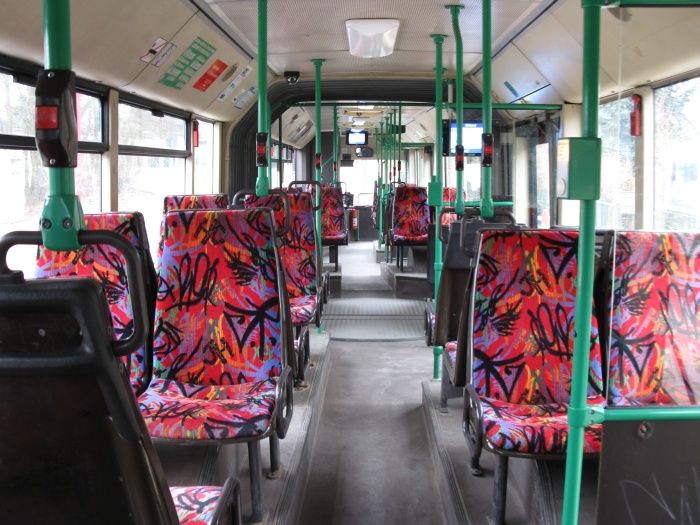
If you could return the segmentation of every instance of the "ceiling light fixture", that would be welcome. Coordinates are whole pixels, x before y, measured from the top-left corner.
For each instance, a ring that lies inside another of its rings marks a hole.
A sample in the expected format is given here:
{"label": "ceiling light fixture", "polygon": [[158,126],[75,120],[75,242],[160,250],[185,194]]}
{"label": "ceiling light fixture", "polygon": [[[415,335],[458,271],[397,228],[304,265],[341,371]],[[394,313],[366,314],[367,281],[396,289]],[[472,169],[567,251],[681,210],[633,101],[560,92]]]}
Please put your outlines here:
{"label": "ceiling light fixture", "polygon": [[346,28],[348,36],[349,46],[349,51],[351,55],[365,58],[374,58],[386,56],[392,54],[400,23],[398,19],[355,19],[346,21]]}

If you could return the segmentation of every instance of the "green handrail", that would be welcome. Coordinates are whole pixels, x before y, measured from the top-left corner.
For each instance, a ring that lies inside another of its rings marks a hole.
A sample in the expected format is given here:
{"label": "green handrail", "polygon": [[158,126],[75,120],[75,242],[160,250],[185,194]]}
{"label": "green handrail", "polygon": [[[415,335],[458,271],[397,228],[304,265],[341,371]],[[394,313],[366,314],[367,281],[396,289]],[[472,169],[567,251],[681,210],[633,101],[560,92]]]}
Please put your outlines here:
{"label": "green handrail", "polygon": [[[41,217],[42,242],[47,247],[54,250],[77,250],[80,246],[77,233],[84,227],[84,217],[81,204],[75,192],[74,167],[53,167],[48,165],[49,186]],[[63,70],[70,71],[72,67],[71,44],[70,0],[44,0],[44,32],[45,66],[46,70]],[[77,141],[77,137],[71,137],[71,141]],[[75,120],[75,105],[72,109]]]}
{"label": "green handrail", "polygon": [[[446,35],[440,34],[432,34],[436,49],[436,74],[435,97],[436,131],[434,150],[434,156],[436,163],[436,172],[429,186],[429,203],[436,206],[436,218],[440,217],[443,199],[442,168],[442,118],[443,98],[442,94],[443,86],[442,48]],[[434,304],[437,305],[439,285],[443,266],[442,243],[440,239],[440,220],[435,221],[435,230],[434,287]],[[433,379],[438,380],[441,374],[441,364],[442,347],[433,346],[434,360]]]}
{"label": "green handrail", "polygon": [[[463,71],[463,44],[459,22],[459,11],[465,7],[461,4],[447,5],[451,12],[454,35],[456,42],[456,123],[457,128],[456,133],[456,146],[463,146],[463,141],[464,100],[463,93],[464,86]],[[464,214],[464,194],[463,170],[456,171],[456,197],[455,212],[460,215]]]}
{"label": "green handrail", "polygon": [[[492,17],[491,0],[482,0],[482,45],[483,67],[482,81],[483,85],[482,94],[482,105],[483,103],[482,116],[484,129],[483,133],[492,134],[492,116],[493,106],[491,94],[492,92],[492,46],[491,42],[492,24]],[[493,217],[494,213],[491,182],[492,182],[492,170],[491,166],[482,166],[481,174],[482,178],[481,185],[481,189],[482,203],[480,211],[481,216],[487,218]]]}
{"label": "green handrail", "polygon": [[[267,44],[267,21],[268,15],[267,0],[258,0],[258,70],[257,74],[258,88],[258,133],[268,133],[268,138],[266,146],[269,151],[270,145],[267,112]],[[257,196],[262,197],[269,195],[270,185],[267,173],[267,167],[263,166],[258,166],[258,172],[255,189]]]}

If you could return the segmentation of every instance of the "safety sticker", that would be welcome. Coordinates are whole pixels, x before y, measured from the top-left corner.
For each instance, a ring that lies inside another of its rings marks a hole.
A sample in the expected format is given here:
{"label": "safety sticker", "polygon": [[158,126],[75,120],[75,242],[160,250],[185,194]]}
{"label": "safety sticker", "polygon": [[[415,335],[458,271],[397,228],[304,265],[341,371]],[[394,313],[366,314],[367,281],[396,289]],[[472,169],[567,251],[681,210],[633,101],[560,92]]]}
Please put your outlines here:
{"label": "safety sticker", "polygon": [[140,57],[140,60],[146,63],[150,63],[163,48],[167,44],[167,40],[162,38],[158,37],[152,44],[147,52]]}
{"label": "safety sticker", "polygon": [[219,96],[217,100],[223,100],[227,98],[234,90],[252,71],[252,66],[248,65],[243,69],[225,89]]}
{"label": "safety sticker", "polygon": [[175,60],[159,82],[165,85],[180,90],[184,87],[215,52],[216,48],[199,37]]}
{"label": "safety sticker", "polygon": [[247,90],[243,89],[232,99],[232,104],[233,102],[235,108],[239,109],[243,109],[257,94],[257,89],[254,87],[252,87]]}
{"label": "safety sticker", "polygon": [[170,56],[175,50],[177,46],[171,43],[167,43],[163,48],[157,56],[152,60],[150,64],[151,66],[160,67]]}
{"label": "safety sticker", "polygon": [[224,62],[220,60],[216,60],[212,66],[201,76],[193,86],[194,88],[199,90],[205,93],[207,90],[220,75],[225,71],[228,66]]}

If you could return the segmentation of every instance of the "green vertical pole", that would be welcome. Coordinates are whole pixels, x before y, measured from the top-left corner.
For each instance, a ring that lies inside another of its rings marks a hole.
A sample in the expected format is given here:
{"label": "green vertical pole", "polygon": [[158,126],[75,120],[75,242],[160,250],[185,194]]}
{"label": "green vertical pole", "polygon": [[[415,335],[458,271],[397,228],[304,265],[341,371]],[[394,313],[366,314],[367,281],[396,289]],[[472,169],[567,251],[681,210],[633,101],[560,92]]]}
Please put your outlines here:
{"label": "green vertical pole", "polygon": [[[267,0],[258,0],[258,133],[267,133],[268,126],[267,109],[268,100],[267,99],[267,19],[268,15]],[[258,166],[258,174],[256,184],[256,195],[261,197],[269,194],[270,185],[267,173],[267,168],[263,166]],[[267,146],[269,151],[271,142],[268,134],[268,141]]]}
{"label": "green vertical pole", "polygon": [[270,138],[270,147],[268,150],[268,179],[271,186],[272,184],[272,148],[272,142],[271,129],[272,125],[271,118],[271,105],[268,99],[265,101],[266,111],[265,117],[266,127],[266,131]]}
{"label": "green vertical pole", "polygon": [[279,187],[282,188],[284,179],[283,175],[284,171],[284,163],[282,157],[283,146],[282,131],[282,117],[280,116],[278,120],[278,126],[279,148],[279,156],[278,164],[279,174]]}
{"label": "green vertical pole", "polygon": [[[54,250],[75,250],[79,248],[78,233],[83,227],[84,223],[83,211],[79,200],[75,193],[74,167],[54,167],[48,166],[49,181],[48,195],[45,200],[41,218],[43,244]],[[70,71],[72,67],[71,44],[70,0],[44,0],[44,50],[46,70],[63,70]],[[75,118],[75,107],[73,107],[73,118]],[[77,136],[71,139],[77,140]]]}
{"label": "green vertical pole", "polygon": [[[576,525],[578,521],[584,439],[584,428],[587,424],[586,407],[587,382],[589,366],[589,352],[591,321],[591,299],[593,295],[593,275],[594,269],[596,200],[582,200],[580,212],[580,229],[578,255],[577,297],[576,297],[573,371],[569,417],[569,427],[562,522],[566,525]],[[587,138],[596,138],[598,133],[599,78],[600,64],[600,6],[589,0],[584,0],[582,4],[584,17],[582,128],[582,137]]]}
{"label": "green vertical pole", "polygon": [[[401,183],[401,172],[403,160],[402,141],[402,135],[401,131],[402,121],[402,108],[400,105],[398,112],[398,127],[397,131],[398,137],[398,145],[397,149],[398,153],[398,167],[397,172],[398,170],[398,182]],[[408,180],[404,181],[408,183]]]}
{"label": "green vertical pole", "polygon": [[[436,131],[434,153],[436,161],[436,175],[430,186],[430,202],[435,203],[436,211],[435,233],[434,284],[434,300],[437,305],[439,284],[443,265],[443,248],[440,239],[440,213],[442,208],[443,196],[442,171],[442,113],[443,99],[442,95],[443,83],[442,48],[446,35],[434,34],[432,36],[436,46],[436,84],[435,89]],[[433,379],[440,379],[442,347],[434,346],[434,366]]]}
{"label": "green vertical pole", "polygon": [[[385,123],[385,130],[384,141],[386,153],[385,159],[385,175],[384,179],[386,188],[385,189],[385,197],[390,191],[390,168],[391,148],[389,140],[390,134],[390,116],[384,117]],[[388,251],[389,249],[388,244],[385,244],[384,251],[384,256],[385,262],[388,261]],[[389,227],[387,224],[387,229]]]}
{"label": "green vertical pole", "polygon": [[[334,171],[333,176],[333,184],[336,185],[338,184],[338,153],[339,131],[337,119],[338,117],[337,110],[337,106],[334,106],[333,111],[334,116],[333,149],[333,167]],[[359,233],[359,227],[358,230]]]}
{"label": "green vertical pole", "polygon": [[[457,132],[456,145],[463,145],[464,95],[463,94],[464,83],[463,72],[463,44],[459,22],[459,14],[464,5],[448,5],[452,15],[452,19],[454,34],[456,41],[456,118]],[[456,173],[457,180],[456,187],[456,194],[455,211],[460,215],[464,214],[463,170]]]}
{"label": "green vertical pole", "polygon": [[384,139],[384,123],[380,123],[380,132],[379,139],[377,142],[381,152],[379,159],[379,182],[377,190],[378,192],[378,225],[379,229],[378,234],[378,249],[383,249],[384,244],[383,239],[383,221],[384,209],[383,211],[384,186],[385,182],[384,175],[385,148],[383,143]]}
{"label": "green vertical pole", "polygon": [[[482,80],[483,84],[482,95],[482,114],[484,129],[483,133],[492,133],[492,45],[491,41],[492,21],[492,17],[491,0],[482,0],[482,53],[483,71]],[[481,196],[481,205],[480,216],[488,218],[493,217],[494,213],[491,184],[492,180],[492,167],[482,167]]]}
{"label": "green vertical pole", "polygon": [[[322,150],[321,139],[321,68],[326,59],[314,59],[312,61],[315,67],[315,120],[316,124],[315,145],[315,151],[316,155],[320,155]],[[318,238],[321,239],[321,188],[318,188],[316,194],[316,204],[317,208],[316,215],[316,226],[318,234]],[[322,179],[321,176],[321,166],[317,165],[315,171],[315,181],[320,183]]]}

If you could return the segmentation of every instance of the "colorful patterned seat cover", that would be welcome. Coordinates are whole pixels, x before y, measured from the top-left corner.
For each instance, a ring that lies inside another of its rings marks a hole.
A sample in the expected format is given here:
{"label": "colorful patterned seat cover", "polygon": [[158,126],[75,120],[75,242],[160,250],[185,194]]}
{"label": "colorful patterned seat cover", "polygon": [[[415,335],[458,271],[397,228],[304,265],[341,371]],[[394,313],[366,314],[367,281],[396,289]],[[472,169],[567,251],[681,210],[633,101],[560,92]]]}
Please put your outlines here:
{"label": "colorful patterned seat cover", "polygon": [[[482,233],[474,291],[473,336],[472,385],[479,397],[483,412],[483,433],[487,449],[534,454],[565,454],[568,432],[566,412],[570,397],[576,288],[578,233],[570,231],[522,231],[490,230]],[[602,371],[596,319],[592,314],[592,330],[590,336],[590,350],[589,403],[602,403]],[[584,450],[589,454],[600,450],[601,425],[586,427]]]}
{"label": "colorful patterned seat cover", "polygon": [[[92,277],[100,281],[105,292],[111,315],[116,340],[126,339],[132,335],[134,327],[131,303],[126,275],[126,263],[120,252],[112,245],[85,245],[79,251],[57,252],[47,249],[43,245],[39,247],[35,271],[35,278],[83,276]],[[150,288],[154,286],[155,275],[148,249],[148,244],[143,216],[137,212],[112,212],[114,213],[85,214],[85,229],[90,230],[110,230],[124,235],[135,247],[142,263],[146,283],[150,293],[148,309],[149,317],[153,317],[153,307],[155,290]],[[128,367],[131,385],[137,395],[147,387],[150,377],[151,364],[146,361],[148,353],[144,347],[123,358]],[[147,344],[152,345],[152,337],[148,337]]]}
{"label": "colorful patterned seat cover", "polygon": [[273,218],[268,210],[258,208],[250,210],[179,210],[166,213],[163,252],[157,269],[159,278],[154,345],[154,378],[148,389],[139,399],[140,408],[152,437],[171,439],[227,440],[266,436],[271,429],[277,401],[276,392],[278,378],[285,366],[283,345],[291,344],[282,333],[280,314],[282,297],[278,292],[279,277],[275,242],[271,235]]}
{"label": "colorful patterned seat cover", "polygon": [[169,195],[164,198],[163,213],[161,220],[157,258],[159,258],[162,250],[163,234],[163,220],[168,211],[184,209],[226,209],[229,204],[229,199],[227,194],[189,194],[187,195]]}
{"label": "colorful patterned seat cover", "polygon": [[609,403],[613,405],[698,405],[700,394],[700,347],[698,343],[700,320],[700,238],[698,233],[619,231],[614,233],[612,276],[612,306],[610,314]]}
{"label": "colorful patterned seat cover", "polygon": [[[281,238],[279,252],[284,269],[291,314],[292,324],[297,325],[309,324],[315,320],[318,296],[316,232],[314,226],[311,194],[304,192],[288,192],[290,207],[290,227],[286,235]],[[286,226],[285,212],[282,196],[272,193],[267,197],[246,196],[245,207],[267,207],[273,210],[278,231]]]}
{"label": "colorful patterned seat cover", "polygon": [[397,186],[393,202],[393,214],[392,227],[390,231],[390,240],[392,244],[403,245],[411,244],[416,245],[425,245],[427,242],[430,219],[426,188],[405,184]]}
{"label": "colorful patterned seat cover", "polygon": [[338,187],[322,187],[321,214],[321,236],[323,245],[330,245],[347,244],[348,240],[348,233],[345,222],[345,215],[344,211],[342,190]]}
{"label": "colorful patterned seat cover", "polygon": [[[455,187],[443,187],[443,203],[448,206],[455,206],[457,192]],[[442,215],[441,220],[441,226],[448,226],[459,219],[459,215],[452,213],[447,213]]]}

